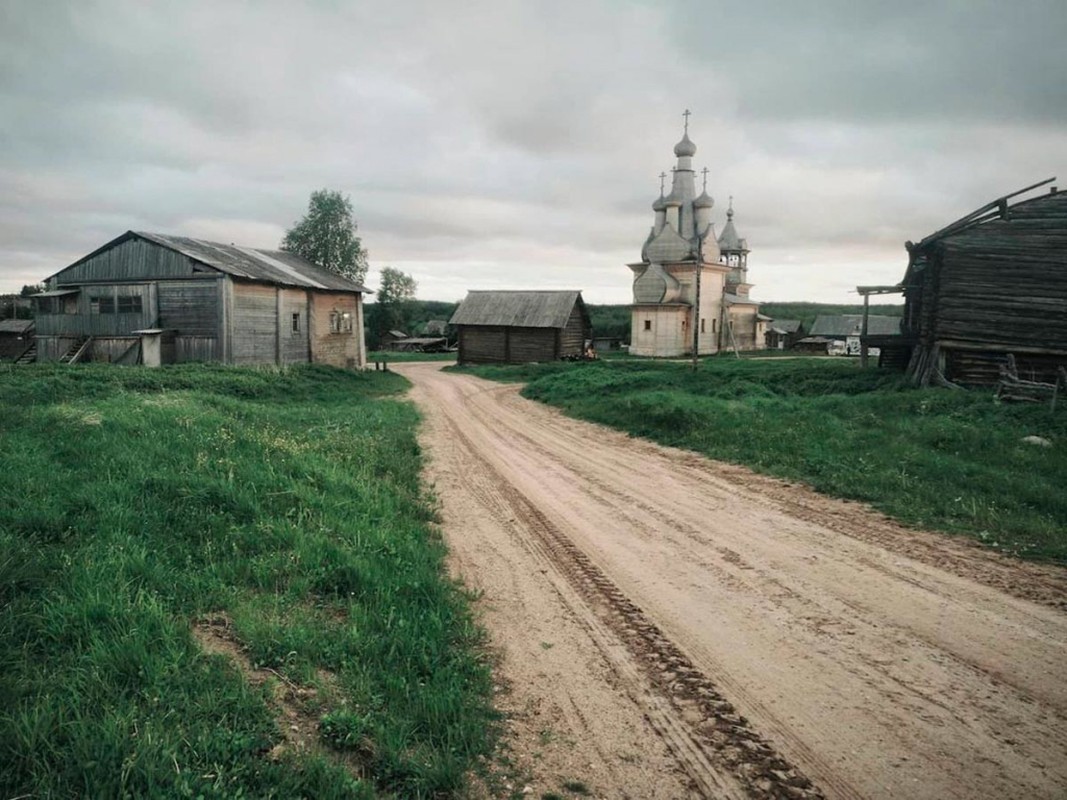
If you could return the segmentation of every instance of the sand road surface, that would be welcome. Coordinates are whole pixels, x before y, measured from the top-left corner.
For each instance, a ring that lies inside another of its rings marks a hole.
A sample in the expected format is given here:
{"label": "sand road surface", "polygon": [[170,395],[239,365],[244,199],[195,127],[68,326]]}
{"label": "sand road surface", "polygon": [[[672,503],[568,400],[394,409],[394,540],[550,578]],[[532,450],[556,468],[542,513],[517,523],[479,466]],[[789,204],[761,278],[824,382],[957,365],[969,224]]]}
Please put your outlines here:
{"label": "sand road surface", "polygon": [[509,716],[511,754],[525,772],[526,794],[615,798],[1050,798],[1067,796],[1067,581],[1063,570],[1011,561],[947,537],[904,529],[859,504],[831,500],[799,487],[572,419],[518,396],[518,388],[442,371],[437,363],[396,365],[414,384],[412,395],[426,418],[421,436],[455,572],[480,595],[478,610],[500,656],[501,706]]}

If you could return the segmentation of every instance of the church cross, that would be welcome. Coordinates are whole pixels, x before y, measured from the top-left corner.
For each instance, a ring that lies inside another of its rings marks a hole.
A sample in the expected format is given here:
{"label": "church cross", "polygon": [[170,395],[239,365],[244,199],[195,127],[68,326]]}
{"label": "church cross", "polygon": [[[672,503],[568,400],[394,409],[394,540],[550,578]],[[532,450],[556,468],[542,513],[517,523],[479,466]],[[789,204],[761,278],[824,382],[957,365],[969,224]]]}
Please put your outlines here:
{"label": "church cross", "polygon": [[658,177],[660,178],[660,192],[662,197],[664,190],[664,180],[666,176],[666,172],[661,172]]}
{"label": "church cross", "polygon": [[687,135],[688,127],[689,117],[691,113],[689,109],[686,109],[683,114],[684,120],[684,131]]}
{"label": "church cross", "polygon": [[707,192],[706,191],[707,177],[709,171],[706,166],[702,169],[703,179],[703,191]]}

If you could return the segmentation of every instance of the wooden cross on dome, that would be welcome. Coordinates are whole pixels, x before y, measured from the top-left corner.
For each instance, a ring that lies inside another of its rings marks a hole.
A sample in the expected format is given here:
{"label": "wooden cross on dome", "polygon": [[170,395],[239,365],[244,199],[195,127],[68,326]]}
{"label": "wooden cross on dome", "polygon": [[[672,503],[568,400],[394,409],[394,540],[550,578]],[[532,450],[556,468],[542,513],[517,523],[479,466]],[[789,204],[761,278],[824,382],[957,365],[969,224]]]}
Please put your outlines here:
{"label": "wooden cross on dome", "polygon": [[701,171],[703,175],[703,191],[707,192],[706,191],[707,177],[709,171],[706,165]]}
{"label": "wooden cross on dome", "polygon": [[689,117],[691,113],[689,109],[686,109],[683,114],[684,120],[684,133],[687,134],[688,128]]}
{"label": "wooden cross on dome", "polygon": [[662,197],[664,190],[664,181],[666,176],[666,172],[661,172],[658,177],[660,178],[660,192]]}

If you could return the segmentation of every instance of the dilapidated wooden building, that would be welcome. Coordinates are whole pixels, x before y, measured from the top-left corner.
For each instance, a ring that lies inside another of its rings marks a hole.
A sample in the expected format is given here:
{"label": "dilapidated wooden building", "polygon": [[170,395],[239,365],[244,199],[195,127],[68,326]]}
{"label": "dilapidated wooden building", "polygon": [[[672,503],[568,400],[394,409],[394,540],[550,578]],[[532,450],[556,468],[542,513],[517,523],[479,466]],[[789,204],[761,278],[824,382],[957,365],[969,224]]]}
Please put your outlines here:
{"label": "dilapidated wooden building", "polygon": [[562,358],[582,356],[586,342],[591,339],[591,321],[579,291],[470,291],[449,322],[458,328],[458,363],[515,363],[558,360]]}
{"label": "dilapidated wooden building", "polygon": [[161,337],[162,363],[205,361],[244,364],[324,363],[342,367],[359,367],[365,364],[362,286],[289,252],[263,250],[175,236],[129,231],[48,278],[46,291],[36,296],[37,359],[44,361],[70,359],[139,363],[145,336]]}
{"label": "dilapidated wooden building", "polygon": [[995,384],[1011,353],[1020,375],[1035,381],[1055,381],[1058,368],[1067,364],[1067,194],[1056,190],[1012,204],[1009,200],[1044,183],[992,202],[915,244],[908,242],[909,264],[900,286],[906,299],[902,339],[912,347],[907,371],[920,386],[948,382],[971,385]]}

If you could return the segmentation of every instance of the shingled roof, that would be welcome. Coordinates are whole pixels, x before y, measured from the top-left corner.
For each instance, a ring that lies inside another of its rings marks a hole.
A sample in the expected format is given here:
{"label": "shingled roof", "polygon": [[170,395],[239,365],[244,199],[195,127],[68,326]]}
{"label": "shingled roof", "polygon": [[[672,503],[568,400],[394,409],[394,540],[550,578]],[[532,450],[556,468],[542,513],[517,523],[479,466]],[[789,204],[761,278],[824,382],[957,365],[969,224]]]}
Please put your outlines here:
{"label": "shingled roof", "polygon": [[543,328],[565,328],[576,302],[581,304],[584,313],[584,304],[579,290],[548,291],[470,291],[450,320],[452,325],[484,325]]}
{"label": "shingled roof", "polygon": [[237,278],[280,285],[336,291],[368,293],[365,287],[290,252],[237,246],[173,235],[144,232],[128,231],[53,276],[57,277],[70,268],[132,238],[140,238],[182,254],[199,263]]}

